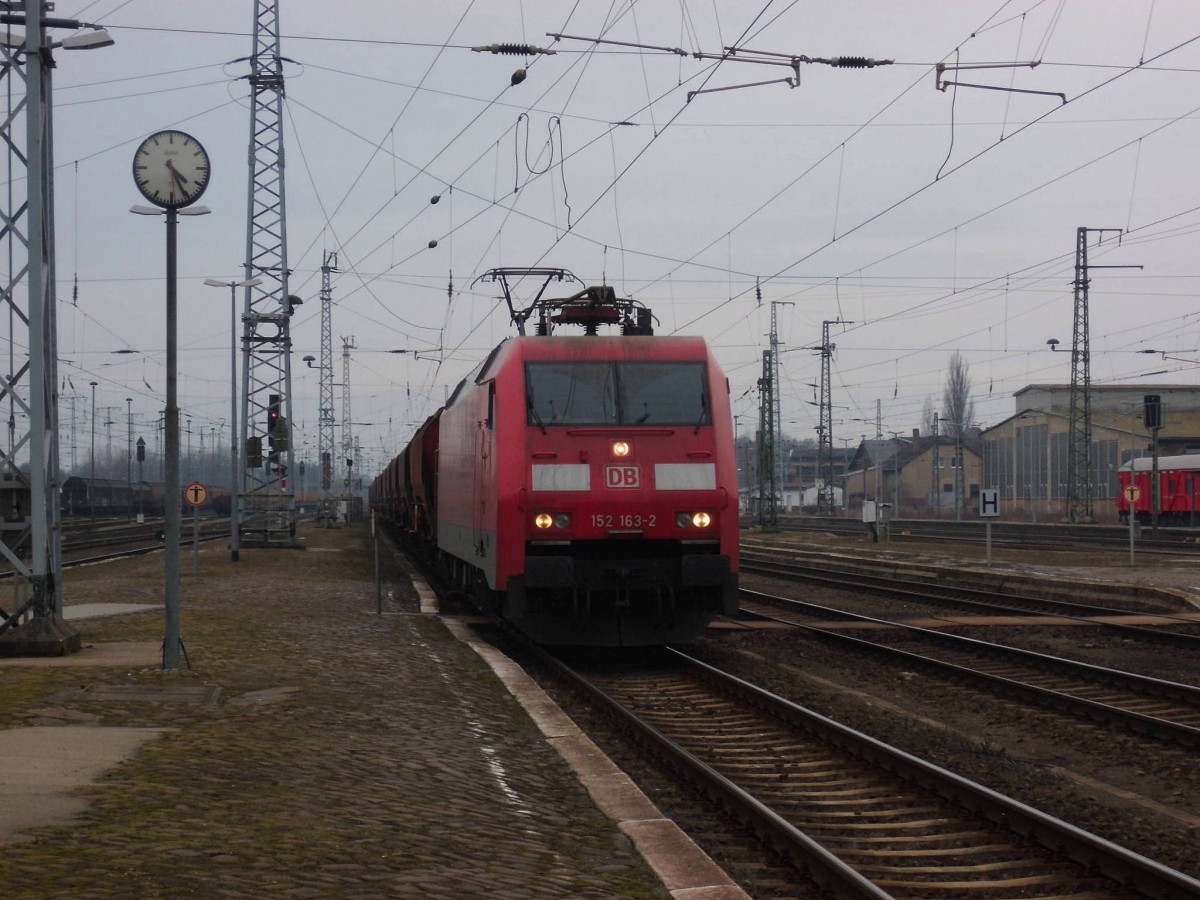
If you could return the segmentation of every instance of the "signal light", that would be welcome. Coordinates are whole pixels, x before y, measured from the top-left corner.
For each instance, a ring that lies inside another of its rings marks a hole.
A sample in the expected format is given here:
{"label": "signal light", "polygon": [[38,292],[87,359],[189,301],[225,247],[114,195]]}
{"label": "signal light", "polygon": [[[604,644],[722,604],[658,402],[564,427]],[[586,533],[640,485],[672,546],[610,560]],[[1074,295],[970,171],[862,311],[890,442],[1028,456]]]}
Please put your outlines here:
{"label": "signal light", "polygon": [[277,431],[280,420],[280,403],[281,397],[277,394],[270,394],[268,398],[267,429],[268,440],[269,446],[272,450],[276,449],[277,439]]}

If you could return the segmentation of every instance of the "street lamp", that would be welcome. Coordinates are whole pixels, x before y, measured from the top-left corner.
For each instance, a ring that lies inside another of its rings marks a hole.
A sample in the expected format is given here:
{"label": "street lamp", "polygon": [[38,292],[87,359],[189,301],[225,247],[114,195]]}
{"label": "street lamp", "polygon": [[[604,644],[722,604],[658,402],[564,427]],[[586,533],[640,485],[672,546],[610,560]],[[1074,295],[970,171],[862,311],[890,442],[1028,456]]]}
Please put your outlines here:
{"label": "street lamp", "polygon": [[263,282],[261,278],[238,281],[225,281],[209,278],[204,281],[204,285],[218,287],[229,287],[231,295],[231,488],[230,494],[231,538],[230,545],[232,562],[238,562],[240,557],[240,541],[239,510],[240,490],[239,467],[241,451],[237,435],[238,408],[237,395],[237,327],[236,292],[238,288],[247,288],[255,286]]}

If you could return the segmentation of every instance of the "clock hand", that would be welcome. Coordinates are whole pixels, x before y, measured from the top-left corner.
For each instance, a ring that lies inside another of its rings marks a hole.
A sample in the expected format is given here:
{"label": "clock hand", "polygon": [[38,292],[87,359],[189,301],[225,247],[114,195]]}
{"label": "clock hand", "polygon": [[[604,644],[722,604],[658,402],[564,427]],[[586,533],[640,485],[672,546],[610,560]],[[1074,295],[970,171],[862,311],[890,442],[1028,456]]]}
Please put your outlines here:
{"label": "clock hand", "polygon": [[182,191],[186,189],[185,187],[187,180],[184,176],[175,169],[172,160],[168,159],[166,165],[171,174],[172,178]]}

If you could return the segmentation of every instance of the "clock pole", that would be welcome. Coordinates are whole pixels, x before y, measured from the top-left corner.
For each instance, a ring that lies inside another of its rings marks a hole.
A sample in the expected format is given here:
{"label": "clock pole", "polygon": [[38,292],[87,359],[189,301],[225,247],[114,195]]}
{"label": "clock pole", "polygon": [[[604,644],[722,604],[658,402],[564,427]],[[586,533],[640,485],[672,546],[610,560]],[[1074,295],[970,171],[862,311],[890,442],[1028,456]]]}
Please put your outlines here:
{"label": "clock pole", "polygon": [[172,129],[150,135],[134,153],[133,176],[138,189],[155,207],[132,207],[132,213],[155,215],[166,212],[166,379],[164,496],[165,604],[166,619],[163,649],[163,669],[178,669],[182,643],[180,629],[180,579],[181,495],[179,413],[177,392],[178,378],[177,307],[177,227],[179,215],[203,215],[210,211],[205,207],[191,205],[205,192],[210,176],[209,160],[203,146],[190,135]]}
{"label": "clock pole", "polygon": [[163,669],[179,669],[180,644],[181,500],[179,412],[177,393],[177,227],[178,211],[168,206],[166,213],[166,346],[165,469],[164,499],[165,513],[165,631],[163,651]]}

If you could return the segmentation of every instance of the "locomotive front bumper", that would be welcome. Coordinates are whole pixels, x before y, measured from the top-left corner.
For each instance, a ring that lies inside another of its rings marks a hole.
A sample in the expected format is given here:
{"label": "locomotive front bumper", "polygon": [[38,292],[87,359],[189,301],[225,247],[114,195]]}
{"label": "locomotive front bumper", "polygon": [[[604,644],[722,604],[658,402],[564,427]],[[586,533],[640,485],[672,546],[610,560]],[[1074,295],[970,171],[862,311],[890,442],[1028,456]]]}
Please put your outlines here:
{"label": "locomotive front bumper", "polygon": [[672,584],[685,587],[712,587],[724,585],[730,579],[730,561],[728,555],[690,554],[678,558],[677,567],[666,560],[650,559],[579,560],[569,557],[550,556],[526,558],[525,585],[530,588],[569,588],[577,586],[588,586],[601,589],[621,585],[632,588],[653,588]]}
{"label": "locomotive front bumper", "polygon": [[566,589],[598,592],[617,591],[633,593],[695,588],[722,588],[722,612],[729,614],[736,613],[736,576],[732,573],[729,556],[713,554],[684,554],[673,558],[632,558],[590,559],[565,556],[532,556],[527,558],[523,583],[527,590],[550,589]]}

